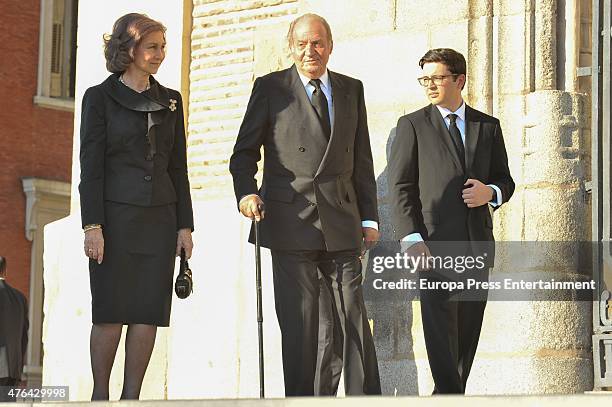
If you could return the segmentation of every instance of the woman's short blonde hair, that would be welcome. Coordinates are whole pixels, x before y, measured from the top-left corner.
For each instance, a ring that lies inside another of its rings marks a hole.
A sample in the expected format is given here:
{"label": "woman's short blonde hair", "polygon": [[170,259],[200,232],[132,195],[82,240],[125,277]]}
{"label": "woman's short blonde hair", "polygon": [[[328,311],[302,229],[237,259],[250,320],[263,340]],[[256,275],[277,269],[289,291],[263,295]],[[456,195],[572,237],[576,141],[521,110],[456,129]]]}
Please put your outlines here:
{"label": "woman's short blonde hair", "polygon": [[144,14],[134,13],[129,13],[119,18],[114,24],[112,33],[103,35],[104,43],[104,52],[107,70],[113,73],[123,73],[133,61],[134,57],[134,50],[140,43],[145,36],[153,32],[162,31],[165,37],[166,28],[163,24],[150,18]]}

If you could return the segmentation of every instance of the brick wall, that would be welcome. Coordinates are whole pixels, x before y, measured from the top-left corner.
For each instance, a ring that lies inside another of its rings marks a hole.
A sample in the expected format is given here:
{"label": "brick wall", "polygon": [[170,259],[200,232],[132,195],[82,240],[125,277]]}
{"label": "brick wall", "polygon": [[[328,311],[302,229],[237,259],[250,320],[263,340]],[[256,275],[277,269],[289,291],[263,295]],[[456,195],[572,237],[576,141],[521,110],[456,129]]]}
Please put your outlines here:
{"label": "brick wall", "polygon": [[[255,74],[255,41],[260,31],[283,22],[284,31],[299,9],[297,0],[243,1],[223,1],[195,0],[193,9],[192,56],[190,82],[189,127],[189,159],[191,181],[197,198],[209,199],[230,193],[232,184],[228,169],[228,162],[250,93]],[[200,189],[206,189],[206,194],[197,194]]]}
{"label": "brick wall", "polygon": [[33,101],[37,86],[39,30],[40,22],[40,0],[24,0],[20,1],[4,1],[0,16],[0,23],[4,29],[0,31],[0,46],[3,50],[0,60],[0,75],[2,108],[0,114],[0,254],[8,260],[8,281],[27,295],[29,291],[30,257],[31,243],[25,239],[25,198],[21,184],[21,177],[30,176],[69,182],[70,177],[73,123],[73,113],[34,106]]}

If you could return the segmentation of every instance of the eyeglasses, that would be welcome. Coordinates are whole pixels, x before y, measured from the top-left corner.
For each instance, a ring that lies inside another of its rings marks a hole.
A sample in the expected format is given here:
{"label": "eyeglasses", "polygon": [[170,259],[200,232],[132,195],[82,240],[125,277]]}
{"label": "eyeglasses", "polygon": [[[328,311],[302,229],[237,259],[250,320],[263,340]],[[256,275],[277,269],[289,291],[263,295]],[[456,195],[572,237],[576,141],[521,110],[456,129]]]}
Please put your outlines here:
{"label": "eyeglasses", "polygon": [[421,77],[417,79],[420,85],[424,87],[429,87],[432,81],[436,86],[440,86],[443,82],[446,77],[455,77],[455,78],[460,75],[458,74],[451,74],[447,75],[435,75],[430,77],[424,76],[426,77]]}

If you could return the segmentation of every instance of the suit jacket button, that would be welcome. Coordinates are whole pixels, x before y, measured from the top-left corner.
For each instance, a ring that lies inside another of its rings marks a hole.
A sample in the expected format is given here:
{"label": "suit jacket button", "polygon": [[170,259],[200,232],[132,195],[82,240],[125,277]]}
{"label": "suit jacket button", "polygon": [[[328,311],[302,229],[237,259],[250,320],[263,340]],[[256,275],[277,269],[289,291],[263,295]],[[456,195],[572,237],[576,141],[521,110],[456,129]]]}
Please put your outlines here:
{"label": "suit jacket button", "polygon": [[347,147],[346,150],[348,152],[350,152],[350,147]]}
{"label": "suit jacket button", "polygon": [[301,152],[305,152],[306,151],[304,147],[299,147],[299,151]]}
{"label": "suit jacket button", "polygon": [[147,181],[151,181],[152,179],[151,175],[146,175],[145,177],[144,175],[144,180]]}

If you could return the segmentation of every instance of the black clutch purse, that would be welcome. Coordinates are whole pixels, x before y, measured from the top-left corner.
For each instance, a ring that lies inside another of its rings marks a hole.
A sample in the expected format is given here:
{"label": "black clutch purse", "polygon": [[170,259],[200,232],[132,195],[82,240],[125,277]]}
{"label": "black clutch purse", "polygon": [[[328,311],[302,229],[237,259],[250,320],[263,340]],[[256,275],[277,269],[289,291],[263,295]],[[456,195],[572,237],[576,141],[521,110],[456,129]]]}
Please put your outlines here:
{"label": "black clutch purse", "polygon": [[189,267],[188,261],[187,261],[184,249],[181,249],[180,264],[180,268],[179,273],[176,279],[175,286],[175,292],[178,298],[183,299],[187,298],[193,291],[193,283],[192,272]]}

